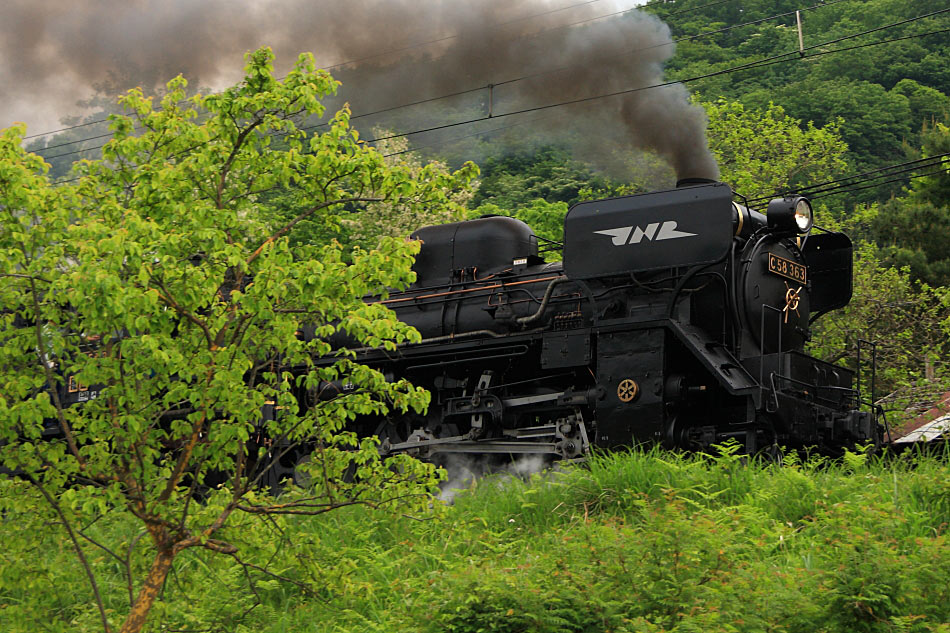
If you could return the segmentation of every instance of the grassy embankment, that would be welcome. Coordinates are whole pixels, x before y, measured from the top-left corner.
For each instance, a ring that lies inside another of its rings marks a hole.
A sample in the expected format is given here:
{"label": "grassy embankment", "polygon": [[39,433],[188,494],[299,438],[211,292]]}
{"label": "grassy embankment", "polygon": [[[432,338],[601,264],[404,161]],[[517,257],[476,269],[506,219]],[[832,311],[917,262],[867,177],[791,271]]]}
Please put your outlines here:
{"label": "grassy embankment", "polygon": [[[802,631],[950,631],[950,461],[946,457],[880,461],[852,454],[836,465],[813,459],[777,467],[746,465],[734,454],[716,459],[638,452],[600,457],[587,466],[523,481],[508,479],[482,480],[440,516],[415,521],[355,507],[322,516],[281,520],[267,529],[232,531],[245,560],[266,566],[284,581],[224,557],[195,552],[184,555],[168,583],[149,630],[284,631],[572,631]],[[83,575],[60,532],[36,518],[8,512],[0,525],[6,544],[0,553],[0,630],[97,630],[97,616]],[[100,588],[116,618],[128,605],[128,589],[119,560],[87,543],[100,577]],[[106,516],[87,533],[95,539],[134,538],[134,527],[112,524]],[[140,572],[145,560],[133,562]]]}

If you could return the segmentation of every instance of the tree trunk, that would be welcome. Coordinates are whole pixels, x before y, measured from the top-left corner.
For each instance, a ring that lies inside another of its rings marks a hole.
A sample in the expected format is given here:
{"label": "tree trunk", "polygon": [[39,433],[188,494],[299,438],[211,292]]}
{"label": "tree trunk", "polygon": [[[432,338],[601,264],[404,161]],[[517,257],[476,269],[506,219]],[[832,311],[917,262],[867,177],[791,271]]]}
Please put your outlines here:
{"label": "tree trunk", "polygon": [[120,633],[137,633],[142,630],[149,612],[163,585],[175,555],[170,547],[169,549],[159,549],[144,584],[140,590],[133,604],[130,612],[122,626]]}

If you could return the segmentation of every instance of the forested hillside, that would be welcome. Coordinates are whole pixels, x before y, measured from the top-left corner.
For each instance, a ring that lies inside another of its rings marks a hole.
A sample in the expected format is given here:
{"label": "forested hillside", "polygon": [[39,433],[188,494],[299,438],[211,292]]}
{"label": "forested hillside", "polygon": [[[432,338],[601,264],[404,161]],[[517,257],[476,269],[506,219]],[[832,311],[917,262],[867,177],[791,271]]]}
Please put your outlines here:
{"label": "forested hillside", "polygon": [[[921,147],[922,131],[945,119],[950,108],[950,74],[944,61],[950,56],[950,41],[946,35],[950,20],[945,4],[874,0],[799,4],[791,1],[711,3],[696,1],[657,4],[652,10],[668,19],[677,38],[694,38],[681,41],[669,68],[673,77],[680,79],[697,77],[751,64],[750,69],[707,78],[689,84],[703,95],[730,98],[761,110],[771,102],[781,105],[790,116],[820,126],[841,118],[841,135],[849,147],[848,163],[855,173],[898,162],[906,153]],[[804,58],[795,53],[799,44],[794,11],[801,9]],[[868,199],[885,199],[895,188],[869,194]],[[702,33],[729,28],[717,34],[701,38]],[[793,13],[777,20],[769,17],[785,12]],[[770,58],[776,63],[758,61]]]}

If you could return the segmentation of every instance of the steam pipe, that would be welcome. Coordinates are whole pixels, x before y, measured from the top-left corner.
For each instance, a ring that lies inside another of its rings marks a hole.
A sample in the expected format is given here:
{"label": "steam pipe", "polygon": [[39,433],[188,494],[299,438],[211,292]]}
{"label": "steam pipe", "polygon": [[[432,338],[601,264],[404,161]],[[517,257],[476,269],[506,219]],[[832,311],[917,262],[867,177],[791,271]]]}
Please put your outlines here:
{"label": "steam pipe", "polygon": [[569,280],[565,277],[559,277],[551,281],[546,290],[538,310],[534,314],[517,318],[516,323],[520,325],[528,325],[540,319],[543,315],[549,303],[552,296],[554,287],[559,284]]}

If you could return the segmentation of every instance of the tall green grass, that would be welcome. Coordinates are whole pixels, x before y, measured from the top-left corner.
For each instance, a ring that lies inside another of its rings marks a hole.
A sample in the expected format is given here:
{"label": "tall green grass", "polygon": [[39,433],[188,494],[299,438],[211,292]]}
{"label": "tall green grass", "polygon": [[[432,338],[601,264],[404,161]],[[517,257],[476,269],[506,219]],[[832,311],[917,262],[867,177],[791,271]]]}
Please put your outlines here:
{"label": "tall green grass", "polygon": [[[284,518],[264,525],[241,516],[226,536],[238,545],[243,559],[270,570],[272,576],[209,553],[190,552],[179,560],[151,623],[151,630],[292,631],[526,631],[549,632],[626,631],[950,632],[950,461],[945,454],[890,458],[850,452],[838,461],[792,454],[781,466],[748,460],[727,444],[716,457],[641,450],[596,455],[586,464],[547,471],[525,479],[504,475],[481,478],[455,497],[454,505],[412,519],[353,507],[319,517]],[[21,516],[10,505],[0,521],[0,534],[7,545],[0,553],[0,631],[97,630],[88,587],[60,532],[48,517]],[[128,600],[125,579],[115,559],[89,545],[109,605],[116,614]],[[105,517],[91,529],[97,539],[128,542],[136,532]],[[134,562],[139,573],[147,561],[142,557]]]}

